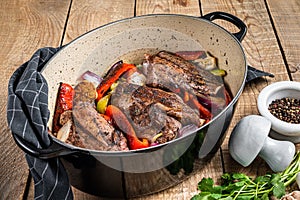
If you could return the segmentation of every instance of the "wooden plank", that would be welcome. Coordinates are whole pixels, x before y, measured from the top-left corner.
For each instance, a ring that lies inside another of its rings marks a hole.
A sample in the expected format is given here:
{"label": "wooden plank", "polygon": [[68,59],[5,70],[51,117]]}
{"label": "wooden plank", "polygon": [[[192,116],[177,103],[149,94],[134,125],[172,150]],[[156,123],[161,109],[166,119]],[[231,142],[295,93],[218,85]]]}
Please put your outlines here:
{"label": "wooden plank", "polygon": [[134,0],[125,0],[127,1],[120,0],[108,1],[86,0],[73,0],[73,3],[69,18],[65,35],[64,44],[65,44],[76,38],[81,35],[93,29],[105,24],[125,18],[134,16]]}
{"label": "wooden plank", "polygon": [[[131,9],[129,4],[117,1],[112,4],[111,2],[96,9],[92,7],[93,3],[92,1],[87,2],[83,1],[73,1],[73,4],[67,29],[65,43],[70,41],[83,33],[108,22],[118,20],[114,16],[116,12],[120,18],[120,11],[124,18],[134,14],[130,12]],[[191,176],[185,181],[174,187],[162,192],[155,194],[136,199],[190,199],[195,194],[198,181],[206,174],[215,174],[220,175],[222,171],[220,156],[218,151],[218,156],[214,157],[207,167],[198,172],[195,176]],[[137,1],[136,8],[136,15],[140,15],[158,13],[175,13],[182,14],[199,15],[199,5],[198,1],[194,0],[192,1],[187,1],[187,5],[180,1],[156,1],[152,2],[148,1]],[[75,199],[98,199],[97,197],[84,193],[74,188],[73,189]],[[100,11],[103,7],[109,7],[114,12],[104,14]],[[122,14],[122,10],[128,11]],[[132,12],[134,6],[132,3]],[[96,18],[99,14],[99,19]],[[123,6],[129,6],[126,8]]]}
{"label": "wooden plank", "polygon": [[149,1],[141,0],[137,0],[136,9],[136,14],[137,16],[141,15],[150,14],[157,14],[161,13],[168,14],[166,13],[183,14],[196,16],[200,16],[199,2],[195,0],[159,0]]}
{"label": "wooden plank", "polygon": [[[245,168],[238,164],[230,157],[228,149],[228,140],[231,132],[235,124],[243,117],[252,114],[258,114],[257,106],[256,103],[257,97],[262,88],[275,81],[289,80],[276,37],[271,24],[268,13],[263,0],[253,0],[235,1],[231,0],[227,1],[215,0],[201,0],[202,9],[204,14],[215,11],[222,11],[230,13],[238,17],[245,22],[248,28],[248,32],[242,43],[247,59],[248,63],[258,69],[270,72],[274,74],[276,78],[267,78],[255,81],[247,85],[237,104],[236,110],[226,138],[222,146],[223,151],[224,163],[226,172],[244,172],[251,176],[255,176],[266,172],[267,168],[265,162],[258,158],[250,166]],[[215,21],[219,24],[231,32],[235,32],[236,30],[226,23],[222,21]]]}
{"label": "wooden plank", "polygon": [[[72,5],[65,35],[63,43],[66,44],[83,34],[105,24],[125,18],[132,17],[134,16],[134,12],[135,0],[129,0],[125,1],[121,0],[108,1],[88,0],[74,0]],[[74,199],[104,199],[83,192],[73,187]]]}
{"label": "wooden plank", "polygon": [[[2,75],[2,83],[7,83],[13,72],[23,63],[28,60],[35,51],[39,48],[47,46],[59,46],[69,5],[69,1],[56,1],[42,0],[38,1],[30,0],[1,0],[0,23],[0,72]],[[0,87],[0,145],[0,195],[0,199],[22,199],[28,175],[28,167],[25,160],[23,152],[18,148],[13,139],[7,125],[6,115],[7,93],[7,84],[1,84]]]}
{"label": "wooden plank", "polygon": [[300,0],[291,0],[287,2],[278,0],[268,0],[267,2],[274,24],[276,30],[284,52],[283,52],[286,58],[289,70],[290,70],[293,81],[300,81],[300,33],[299,35],[300,29]]}
{"label": "wooden plank", "polygon": [[[175,199],[182,200],[189,199],[197,193],[197,185],[200,180],[205,176],[209,174],[210,176],[215,178],[219,177],[222,173],[222,165],[220,157],[220,152],[217,152],[213,159],[203,167],[199,170],[195,170],[195,173],[182,182],[173,187],[157,193],[142,197],[133,199],[139,200],[170,199]],[[195,0],[190,0],[186,1],[180,0],[167,0],[169,1],[161,0],[151,1],[137,0],[136,11],[137,15],[154,14],[166,13],[183,14],[195,16],[200,16],[199,2]],[[183,2],[187,3],[186,7]]]}
{"label": "wooden plank", "polygon": [[218,151],[214,157],[213,157],[211,161],[203,165],[202,165],[200,169],[194,169],[194,172],[187,177],[184,181],[180,182],[179,182],[174,186],[162,191],[152,194],[145,196],[134,198],[131,199],[135,200],[153,200],[162,199],[183,200],[187,200],[194,196],[198,192],[197,189],[197,185],[200,180],[204,177],[211,177],[217,180],[218,178],[222,173],[222,166],[219,152]]}

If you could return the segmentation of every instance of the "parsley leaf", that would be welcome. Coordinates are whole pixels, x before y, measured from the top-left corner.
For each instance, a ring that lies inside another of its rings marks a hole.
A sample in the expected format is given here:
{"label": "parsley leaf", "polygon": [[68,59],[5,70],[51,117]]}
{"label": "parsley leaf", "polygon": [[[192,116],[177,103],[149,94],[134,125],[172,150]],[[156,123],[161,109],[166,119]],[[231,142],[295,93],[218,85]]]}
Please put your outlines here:
{"label": "parsley leaf", "polygon": [[203,178],[198,184],[199,194],[193,196],[191,200],[268,200],[271,195],[280,198],[285,195],[285,191],[286,187],[295,181],[297,175],[300,171],[300,153],[298,151],[290,165],[283,172],[274,174],[266,174],[263,176],[259,176],[253,179],[245,174],[241,173],[224,173],[221,177],[222,181],[222,185],[214,185],[214,182],[212,178]]}

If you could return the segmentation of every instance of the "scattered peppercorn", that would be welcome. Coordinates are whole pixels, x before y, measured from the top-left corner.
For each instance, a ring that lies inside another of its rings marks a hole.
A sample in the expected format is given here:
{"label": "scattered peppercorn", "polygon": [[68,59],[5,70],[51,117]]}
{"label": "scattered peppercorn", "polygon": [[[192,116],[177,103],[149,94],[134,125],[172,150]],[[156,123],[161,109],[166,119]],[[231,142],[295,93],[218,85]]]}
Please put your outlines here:
{"label": "scattered peppercorn", "polygon": [[268,109],[272,115],[273,115],[277,118],[283,121],[294,124],[300,124],[300,99],[291,98],[285,97],[286,98],[277,99],[272,101],[269,105]]}

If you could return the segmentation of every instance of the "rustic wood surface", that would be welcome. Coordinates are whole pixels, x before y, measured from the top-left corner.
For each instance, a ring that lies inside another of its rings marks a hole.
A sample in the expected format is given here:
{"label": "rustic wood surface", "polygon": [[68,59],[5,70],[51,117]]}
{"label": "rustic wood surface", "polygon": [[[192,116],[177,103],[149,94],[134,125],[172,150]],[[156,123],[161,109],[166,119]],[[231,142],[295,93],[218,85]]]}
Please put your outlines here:
{"label": "rustic wood surface", "polygon": [[12,73],[23,63],[28,60],[37,49],[46,46],[59,46],[62,38],[65,22],[70,2],[68,1],[54,1],[42,0],[38,1],[32,0],[24,0],[20,1],[14,0],[1,1],[0,16],[0,74],[2,74],[2,80],[0,86],[0,174],[0,199],[23,199],[24,195],[29,172],[28,167],[23,153],[15,144],[7,125],[6,114],[7,92],[7,83]]}
{"label": "rustic wood surface", "polygon": [[[231,158],[228,151],[228,140],[231,131],[235,124],[243,117],[250,114],[258,114],[256,103],[257,96],[262,89],[270,83],[285,80],[300,81],[300,2],[296,0],[283,1],[279,0],[161,0],[113,0],[109,1],[87,0],[50,1],[44,0],[2,0],[0,11],[0,73],[5,75],[1,85],[0,102],[0,199],[33,199],[33,186],[23,152],[17,147],[12,138],[6,120],[7,83],[14,70],[23,63],[28,60],[35,50],[42,47],[51,46],[56,47],[62,44],[66,44],[82,34],[107,23],[124,18],[155,13],[174,13],[200,16],[215,11],[224,11],[235,15],[244,21],[248,27],[248,32],[242,43],[250,66],[273,73],[276,78],[265,78],[253,82],[247,85],[237,104],[237,108],[226,138],[220,150],[204,169],[176,186],[158,193],[137,199],[145,199],[149,200],[160,199],[189,199],[197,192],[196,187],[199,180],[203,177],[211,177],[217,181],[223,172],[244,172],[251,176],[263,174],[270,170],[263,160],[258,158],[249,167],[243,168]],[[73,187],[74,199],[104,199],[81,192]],[[216,22],[232,32],[236,31],[235,27],[224,22],[216,20]]]}
{"label": "rustic wood surface", "polygon": [[286,5],[285,1],[281,1],[277,0],[277,1],[268,0],[267,2],[269,6],[269,8],[274,25],[279,41],[278,43],[281,47],[283,52],[282,57],[283,55],[283,60],[286,64],[290,73],[292,80],[296,81],[300,81],[300,36],[299,32],[300,28],[300,1],[296,0],[291,0]]}

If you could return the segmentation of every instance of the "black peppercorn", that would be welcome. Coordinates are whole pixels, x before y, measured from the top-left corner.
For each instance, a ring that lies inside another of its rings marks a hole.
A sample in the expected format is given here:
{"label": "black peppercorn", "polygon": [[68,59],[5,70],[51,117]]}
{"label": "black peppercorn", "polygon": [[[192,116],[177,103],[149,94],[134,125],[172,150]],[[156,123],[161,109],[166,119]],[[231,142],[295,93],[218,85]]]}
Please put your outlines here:
{"label": "black peppercorn", "polygon": [[269,105],[268,109],[272,115],[281,120],[286,122],[296,124],[300,124],[300,100],[298,99],[286,97],[285,98],[277,99],[273,100]]}

